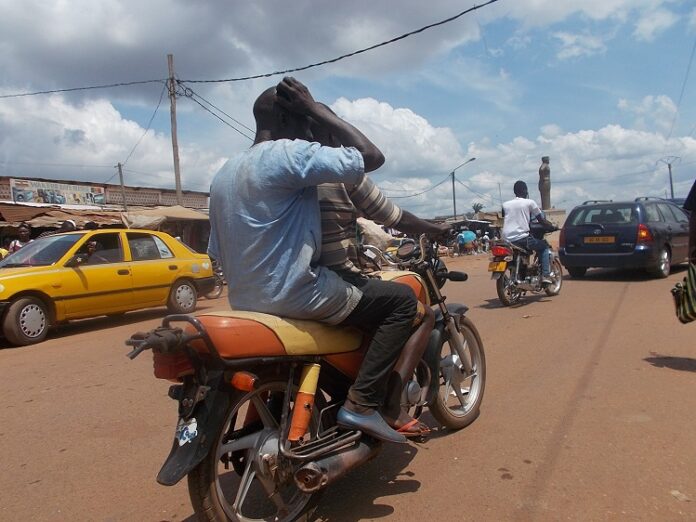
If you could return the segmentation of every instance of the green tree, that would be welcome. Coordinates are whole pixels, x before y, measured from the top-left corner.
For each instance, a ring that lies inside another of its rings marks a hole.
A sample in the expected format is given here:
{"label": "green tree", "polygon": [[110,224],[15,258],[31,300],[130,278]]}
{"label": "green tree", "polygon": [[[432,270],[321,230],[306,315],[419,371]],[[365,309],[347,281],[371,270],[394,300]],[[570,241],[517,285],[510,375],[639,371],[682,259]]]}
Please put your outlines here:
{"label": "green tree", "polygon": [[479,202],[475,202],[472,206],[474,213],[475,214],[476,214],[481,211],[484,207],[484,205],[483,204]]}

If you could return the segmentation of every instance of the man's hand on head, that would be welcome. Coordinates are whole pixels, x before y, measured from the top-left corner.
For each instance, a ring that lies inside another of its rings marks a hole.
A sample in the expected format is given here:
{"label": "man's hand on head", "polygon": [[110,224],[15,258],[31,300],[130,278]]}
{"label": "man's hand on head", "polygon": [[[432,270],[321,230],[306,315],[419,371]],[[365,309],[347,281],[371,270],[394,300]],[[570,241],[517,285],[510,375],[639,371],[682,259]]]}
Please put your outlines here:
{"label": "man's hand on head", "polygon": [[279,105],[289,111],[303,115],[310,115],[315,108],[316,102],[313,98],[307,87],[293,77],[285,77],[276,87],[276,99]]}

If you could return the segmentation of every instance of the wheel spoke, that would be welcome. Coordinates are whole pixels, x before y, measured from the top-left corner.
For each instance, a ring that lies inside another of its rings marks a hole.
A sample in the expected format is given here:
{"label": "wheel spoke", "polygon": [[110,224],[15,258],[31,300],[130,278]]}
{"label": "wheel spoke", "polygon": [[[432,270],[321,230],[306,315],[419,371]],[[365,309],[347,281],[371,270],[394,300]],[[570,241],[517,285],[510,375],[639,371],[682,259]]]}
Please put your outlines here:
{"label": "wheel spoke", "polygon": [[251,400],[265,428],[279,429],[279,425],[277,421],[259,395],[254,395]]}
{"label": "wheel spoke", "polygon": [[241,507],[249,491],[251,485],[257,473],[252,469],[253,459],[248,459],[245,469],[240,482],[234,502],[232,506],[236,515],[240,517],[243,516],[241,512]]}
{"label": "wheel spoke", "polygon": [[219,459],[222,455],[234,452],[235,451],[252,449],[256,447],[261,436],[264,432],[260,431],[223,444],[218,449],[218,453],[217,458]]}
{"label": "wheel spoke", "polygon": [[270,500],[274,503],[278,510],[277,515],[280,517],[287,515],[288,511],[288,506],[282,497],[276,486],[276,483],[260,475],[258,477],[259,482]]}
{"label": "wheel spoke", "polygon": [[[453,388],[458,399],[463,409],[466,409],[467,401],[467,400],[462,392],[461,387],[462,386],[458,385]],[[468,389],[467,391],[467,396],[468,394]]]}

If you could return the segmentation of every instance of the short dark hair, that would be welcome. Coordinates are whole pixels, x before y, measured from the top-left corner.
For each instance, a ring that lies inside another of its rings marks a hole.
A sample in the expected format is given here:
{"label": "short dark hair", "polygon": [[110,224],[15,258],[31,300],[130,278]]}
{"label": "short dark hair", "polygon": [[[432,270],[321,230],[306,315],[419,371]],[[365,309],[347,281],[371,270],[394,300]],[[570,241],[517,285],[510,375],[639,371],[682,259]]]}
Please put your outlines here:
{"label": "short dark hair", "polygon": [[520,197],[523,196],[528,193],[527,185],[524,181],[518,180],[520,181],[515,182],[513,189],[516,196]]}
{"label": "short dark hair", "polygon": [[30,231],[31,230],[31,226],[27,223],[25,222],[23,222],[19,224],[18,229],[23,228],[24,228]]}

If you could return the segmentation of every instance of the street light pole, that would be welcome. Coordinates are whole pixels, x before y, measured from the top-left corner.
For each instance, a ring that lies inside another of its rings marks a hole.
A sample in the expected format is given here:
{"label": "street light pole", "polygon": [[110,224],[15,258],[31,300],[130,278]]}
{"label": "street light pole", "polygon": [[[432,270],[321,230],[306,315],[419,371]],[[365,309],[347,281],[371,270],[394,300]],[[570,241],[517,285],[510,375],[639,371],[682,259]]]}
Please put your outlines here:
{"label": "street light pole", "polygon": [[450,174],[451,176],[452,189],[453,211],[453,219],[456,223],[457,218],[456,203],[455,178],[455,171],[461,167],[477,159],[473,156],[463,163],[453,169]]}

